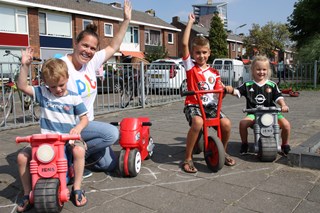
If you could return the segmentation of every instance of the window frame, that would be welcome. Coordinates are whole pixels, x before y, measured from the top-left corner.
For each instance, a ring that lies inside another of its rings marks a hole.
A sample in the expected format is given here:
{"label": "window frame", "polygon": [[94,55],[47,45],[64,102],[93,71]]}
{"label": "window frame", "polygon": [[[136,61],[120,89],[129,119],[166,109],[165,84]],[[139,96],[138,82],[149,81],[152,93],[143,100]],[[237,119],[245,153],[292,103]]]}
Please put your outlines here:
{"label": "window frame", "polygon": [[[61,13],[48,11],[43,10],[39,10],[38,12],[39,22],[38,20],[39,34],[41,36],[59,37],[66,38],[72,38],[72,18],[70,14]],[[39,14],[41,13],[45,14],[44,26],[45,28],[45,33],[40,33],[40,18]],[[68,28],[68,32],[66,29],[63,33],[59,32],[55,33],[55,29],[56,27],[55,25],[58,19],[59,22],[59,18],[61,22],[62,21],[60,24],[61,27],[61,23],[66,26],[64,26],[59,28],[60,29],[64,29]],[[56,18],[57,20],[54,19]]]}
{"label": "window frame", "polygon": [[[113,24],[109,23],[104,23],[104,36],[107,37],[113,37],[114,33],[113,30],[114,32]],[[107,25],[111,27],[110,28],[111,33],[110,34],[106,33],[106,27]]]}
{"label": "window frame", "polygon": [[[145,45],[154,46],[160,46],[162,45],[161,32],[160,30],[148,29],[145,30],[145,36],[146,34],[148,35],[148,39],[149,43],[146,43],[147,42],[145,38],[145,44]],[[152,32],[156,32],[158,33],[153,35],[157,35],[158,39],[157,38],[158,42],[157,44],[154,43],[153,45],[152,40]]]}
{"label": "window frame", "polygon": [[[92,24],[93,24],[93,20],[87,19],[83,19],[82,22],[82,30],[84,30],[85,29],[87,25]],[[87,24],[84,23],[87,22]]]}
{"label": "window frame", "polygon": [[[9,6],[5,5],[1,5],[0,9],[2,17],[3,16],[5,16],[5,9],[13,13],[11,13],[6,17],[6,21],[8,21],[8,17],[12,18],[10,21],[11,24],[12,22],[14,26],[12,30],[11,28],[5,29],[3,26],[3,29],[0,29],[0,32],[9,33],[10,33],[29,34],[28,19],[28,12],[26,8],[14,7]],[[23,17],[23,24],[20,24],[21,19],[19,18]],[[24,31],[19,31],[22,29],[24,29]],[[20,26],[20,25],[24,25],[25,26]]]}
{"label": "window frame", "polygon": [[[174,44],[174,34],[172,33],[168,33],[168,44]],[[170,36],[171,34],[171,38],[170,40]]]}

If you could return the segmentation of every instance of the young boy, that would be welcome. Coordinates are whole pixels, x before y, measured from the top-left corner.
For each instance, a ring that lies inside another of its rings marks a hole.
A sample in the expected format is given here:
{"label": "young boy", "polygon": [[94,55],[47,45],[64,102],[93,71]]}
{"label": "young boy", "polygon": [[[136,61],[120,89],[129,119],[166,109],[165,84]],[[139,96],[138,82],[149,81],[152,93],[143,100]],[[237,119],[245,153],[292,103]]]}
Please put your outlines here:
{"label": "young boy", "polygon": [[[211,51],[208,39],[202,36],[198,36],[191,42],[191,56],[189,50],[189,39],[192,26],[195,21],[195,15],[190,13],[188,22],[182,38],[183,56],[183,60],[187,75],[187,82],[188,90],[209,90],[216,89],[217,85],[222,84],[218,71],[210,67],[207,63]],[[188,173],[196,173],[197,171],[193,164],[192,157],[192,152],[197,140],[199,134],[203,126],[203,121],[199,107],[196,106],[198,102],[194,96],[186,96],[184,112],[187,120],[190,126],[187,136],[185,159],[181,169]],[[220,116],[221,118],[221,123],[222,142],[226,152],[231,129],[231,121],[221,112]],[[216,103],[217,101],[213,94],[207,94],[202,96],[203,105],[207,107],[206,111],[210,114],[215,114],[216,108],[208,107],[211,105]],[[231,166],[235,165],[235,160],[230,157],[231,156],[226,155],[225,162],[226,165]],[[195,60],[194,64],[190,56]]]}
{"label": "young boy", "polygon": [[[88,125],[87,110],[80,96],[72,92],[67,90],[68,72],[66,63],[60,59],[50,59],[45,62],[42,67],[42,78],[46,86],[32,86],[27,83],[28,69],[29,71],[33,56],[33,49],[29,47],[21,51],[22,56],[20,72],[17,83],[18,88],[27,95],[31,96],[40,104],[41,110],[41,116],[40,121],[41,133],[50,133],[73,134],[80,135],[81,131]],[[86,204],[87,200],[81,187],[82,177],[85,160],[85,152],[86,148],[85,144],[80,141],[73,143],[69,142],[72,148],[74,172],[75,174],[72,195],[76,206],[82,206]],[[31,147],[27,146],[18,154],[17,159],[20,176],[24,192],[24,195],[17,208],[17,212],[23,212],[31,208],[29,200],[29,194],[31,190],[31,177],[29,169],[29,163],[31,159]],[[77,122],[76,117],[80,118],[78,124]]]}
{"label": "young boy", "polygon": [[[276,103],[280,105],[282,112],[288,112],[289,109],[285,102],[283,97],[276,83],[268,79],[271,75],[270,63],[268,58],[264,56],[257,56],[253,61],[251,67],[252,81],[245,82],[245,83],[235,89],[230,86],[226,86],[226,92],[239,97],[244,96],[246,99],[246,106],[248,109],[255,108],[259,105],[267,107],[276,106]],[[240,121],[239,127],[240,135],[242,142],[240,153],[242,155],[247,153],[248,149],[248,128],[253,126],[254,122],[254,114],[248,114],[245,118]],[[279,125],[282,130],[281,134],[282,142],[281,147],[283,154],[287,155],[290,151],[289,138],[291,129],[290,124],[286,118],[280,113],[278,115],[278,121]]]}

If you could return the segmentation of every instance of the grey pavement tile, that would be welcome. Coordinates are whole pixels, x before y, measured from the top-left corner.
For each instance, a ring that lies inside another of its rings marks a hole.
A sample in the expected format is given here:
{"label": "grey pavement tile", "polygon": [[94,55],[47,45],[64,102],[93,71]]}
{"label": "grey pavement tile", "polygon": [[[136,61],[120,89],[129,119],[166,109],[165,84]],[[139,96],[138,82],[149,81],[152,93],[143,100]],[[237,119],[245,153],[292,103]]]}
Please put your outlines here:
{"label": "grey pavement tile", "polygon": [[162,213],[169,213],[167,212],[178,213],[195,212],[199,213],[216,212],[221,212],[226,206],[226,205],[222,203],[209,200],[203,199],[193,196],[183,196],[177,201],[179,202],[171,202],[170,204],[166,205],[161,208],[157,210],[157,212]]}
{"label": "grey pavement tile", "polygon": [[306,200],[313,202],[319,203],[318,204],[320,207],[320,185],[315,185],[313,189],[310,192],[306,198]]}
{"label": "grey pavement tile", "polygon": [[191,195],[216,202],[223,203],[227,205],[234,203],[237,200],[244,196],[250,189],[250,188],[243,187],[224,183],[214,179],[210,181],[208,181],[190,193]]}
{"label": "grey pavement tile", "polygon": [[145,206],[137,204],[134,203],[121,198],[122,197],[118,197],[113,200],[102,205],[93,206],[93,207],[86,210],[85,212],[92,213],[102,212],[119,213],[148,213],[153,212],[153,210],[148,208]]}
{"label": "grey pavement tile", "polygon": [[303,200],[295,210],[294,212],[297,213],[307,213],[305,212],[312,213],[319,213],[320,211],[320,207],[319,203],[315,202],[311,202],[306,200]]}
{"label": "grey pavement tile", "polygon": [[276,212],[287,213],[292,212],[295,207],[300,201],[300,199],[281,195],[276,194],[262,191],[255,189],[253,189],[247,194],[242,198],[240,199],[236,205],[246,209],[258,212]]}
{"label": "grey pavement tile", "polygon": [[221,212],[226,213],[256,213],[256,211],[251,210],[242,208],[238,206],[230,205],[229,205]]}
{"label": "grey pavement tile", "polygon": [[150,186],[152,187],[147,187],[141,188],[135,192],[133,193],[129,193],[123,196],[122,197],[122,198],[135,203],[143,206],[147,206],[153,210],[157,210],[164,206],[179,202],[179,201],[183,196],[184,198],[184,194],[176,192],[172,190],[157,186]]}

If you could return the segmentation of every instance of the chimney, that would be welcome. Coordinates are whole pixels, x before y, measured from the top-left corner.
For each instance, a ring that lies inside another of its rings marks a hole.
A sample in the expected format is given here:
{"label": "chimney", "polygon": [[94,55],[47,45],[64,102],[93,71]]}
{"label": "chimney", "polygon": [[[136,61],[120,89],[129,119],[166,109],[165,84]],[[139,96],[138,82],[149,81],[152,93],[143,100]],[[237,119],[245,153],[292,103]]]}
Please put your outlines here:
{"label": "chimney", "polygon": [[180,21],[180,20],[179,16],[176,16],[172,18],[172,22],[175,23],[181,22]]}
{"label": "chimney", "polygon": [[155,17],[155,10],[151,9],[144,12],[147,13],[152,16]]}
{"label": "chimney", "polygon": [[212,5],[213,4],[212,0],[208,0],[207,3],[208,5]]}

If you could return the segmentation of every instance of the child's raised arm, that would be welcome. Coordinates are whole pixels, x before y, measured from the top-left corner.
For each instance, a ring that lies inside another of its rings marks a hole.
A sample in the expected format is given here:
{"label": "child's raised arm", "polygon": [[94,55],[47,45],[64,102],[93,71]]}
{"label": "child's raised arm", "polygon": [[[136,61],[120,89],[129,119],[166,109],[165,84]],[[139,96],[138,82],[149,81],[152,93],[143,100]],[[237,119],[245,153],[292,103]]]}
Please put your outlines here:
{"label": "child's raised arm", "polygon": [[190,34],[192,26],[195,21],[195,17],[193,13],[189,14],[189,19],[183,35],[182,40],[182,50],[183,56],[184,58],[188,56],[190,54],[189,49],[189,42]]}
{"label": "child's raised arm", "polygon": [[22,57],[21,58],[20,75],[19,73],[17,84],[18,89],[25,93],[26,95],[33,96],[33,90],[32,86],[28,84],[27,80],[28,74],[29,69],[33,59],[33,48],[29,47],[27,47],[25,51],[23,50],[21,50]]}

